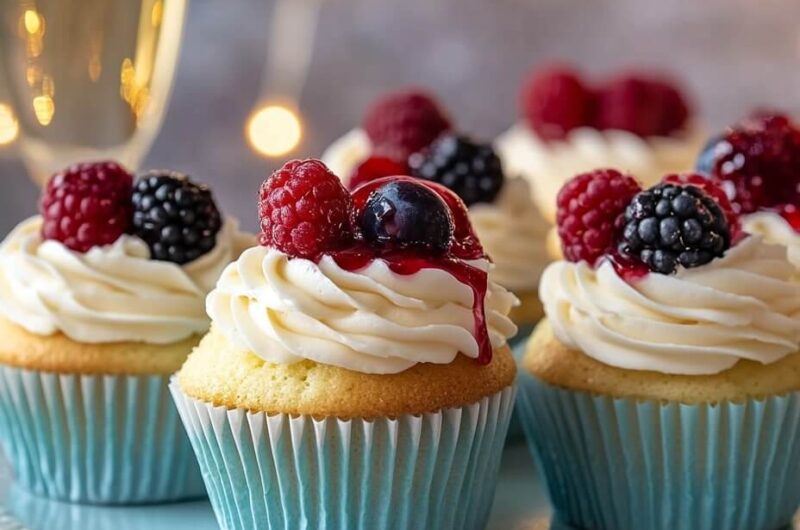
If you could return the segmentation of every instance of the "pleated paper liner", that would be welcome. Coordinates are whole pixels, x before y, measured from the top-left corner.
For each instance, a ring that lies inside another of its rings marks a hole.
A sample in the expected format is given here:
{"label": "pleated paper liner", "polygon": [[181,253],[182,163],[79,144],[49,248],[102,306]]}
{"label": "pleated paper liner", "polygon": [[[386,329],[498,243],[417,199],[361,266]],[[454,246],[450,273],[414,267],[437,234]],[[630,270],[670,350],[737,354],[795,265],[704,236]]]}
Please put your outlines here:
{"label": "pleated paper liner", "polygon": [[190,445],[168,392],[169,376],[134,376],[57,374],[0,366],[0,439],[18,484],[33,493],[65,501],[106,504],[130,504],[160,502],[201,497],[205,494],[201,476]]}
{"label": "pleated paper liner", "polygon": [[[513,356],[518,365],[526,349],[526,346],[531,333],[535,328],[535,323],[530,325],[520,326],[517,334],[509,341],[509,345],[512,349]],[[519,417],[518,406],[515,405],[508,431],[507,440],[508,445],[523,441],[524,435]]]}
{"label": "pleated paper liner", "polygon": [[690,405],[650,400],[620,399],[557,388],[522,371],[518,377],[522,425],[545,478],[558,519],[570,525],[589,530],[773,530],[787,526],[800,505],[800,392],[738,403],[724,402],[714,405]]}
{"label": "pleated paper liner", "polygon": [[308,416],[270,415],[216,406],[185,396],[174,381],[169,386],[198,458],[218,522],[223,530],[322,529],[484,529],[493,500],[502,452],[515,392],[513,385],[476,403],[432,413],[371,420],[326,418],[318,419]]}

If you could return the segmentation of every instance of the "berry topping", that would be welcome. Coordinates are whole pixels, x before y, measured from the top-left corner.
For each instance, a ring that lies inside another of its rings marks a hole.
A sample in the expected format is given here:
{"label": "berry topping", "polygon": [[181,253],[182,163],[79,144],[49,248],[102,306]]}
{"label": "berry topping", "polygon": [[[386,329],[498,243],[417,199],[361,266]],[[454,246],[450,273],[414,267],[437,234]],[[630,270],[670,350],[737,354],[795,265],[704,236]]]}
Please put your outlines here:
{"label": "berry topping", "polygon": [[272,246],[293,257],[314,258],[324,252],[338,249],[352,240],[350,221],[353,199],[337,177],[319,160],[294,160],[286,163],[262,183],[259,195],[259,213],[261,229],[260,243],[265,246]]}
{"label": "berry topping", "polygon": [[363,127],[376,150],[388,148],[403,158],[427,146],[443,132],[450,129],[450,121],[435,99],[423,92],[411,90],[389,94],[378,100],[368,109],[363,122]]}
{"label": "berry topping", "polygon": [[560,191],[557,198],[557,215],[558,231],[566,259],[574,262],[585,261],[593,265],[597,259],[613,250],[615,246],[615,237],[622,225],[622,220],[626,207],[630,201],[641,189],[636,180],[615,170],[605,169],[579,175],[568,181]]}
{"label": "berry topping", "polygon": [[698,159],[697,168],[712,177],[730,183],[730,197],[735,209],[740,213],[750,213],[762,208],[771,208],[786,204],[800,204],[800,130],[785,115],[758,113],[730,129],[726,133],[711,140]]}
{"label": "berry topping", "polygon": [[688,268],[703,265],[720,256],[729,248],[731,241],[729,226],[724,212],[718,203],[697,186],[665,183],[641,192],[635,196],[625,211],[625,223],[618,251],[624,256],[640,260],[655,272],[671,275],[679,265]]}
{"label": "berry topping", "polygon": [[442,253],[448,250],[452,242],[454,230],[452,216],[446,204],[437,194],[422,183],[408,180],[398,180],[384,184],[371,193],[359,216],[358,223],[364,238],[368,243],[381,247],[412,248],[435,253]]}
{"label": "berry topping", "polygon": [[350,177],[348,184],[349,189],[353,190],[362,184],[379,178],[398,175],[404,175],[408,173],[408,169],[406,165],[396,161],[389,157],[373,155],[360,164],[354,171]]}
{"label": "berry topping", "polygon": [[688,106],[679,91],[668,83],[658,80],[635,76],[623,76],[612,81],[598,90],[596,103],[595,126],[599,129],[615,129],[628,131],[641,137],[656,136],[666,136],[684,127],[689,115]]}
{"label": "berry topping", "polygon": [[592,96],[589,90],[584,86],[577,73],[562,67],[555,67],[534,72],[524,84],[521,95],[521,103],[522,113],[534,131],[544,140],[554,140],[563,139],[571,130],[588,124],[591,120]]}
{"label": "berry topping", "polygon": [[419,178],[439,183],[456,193],[467,206],[480,202],[492,202],[498,194],[504,182],[504,177],[500,160],[490,145],[476,143],[466,137],[453,134],[447,134],[440,137],[427,149],[409,156],[409,166],[413,175]]}
{"label": "berry topping", "polygon": [[130,229],[132,208],[131,197],[133,178],[124,168],[114,162],[78,163],[52,176],[47,185],[40,202],[40,209],[43,219],[41,234],[43,239],[59,241],[72,250],[84,253],[93,247],[111,244]]}
{"label": "berry topping", "polygon": [[216,236],[222,225],[222,220],[210,190],[207,186],[194,183],[185,175],[173,172],[153,171],[139,178],[135,184],[132,199],[134,208],[133,217],[133,233],[148,244],[153,259],[183,264],[193,261],[213,249],[216,243]]}
{"label": "berry topping", "polygon": [[778,208],[777,212],[792,228],[796,232],[800,233],[800,206],[787,204]]}
{"label": "berry topping", "polygon": [[717,202],[725,214],[731,233],[732,241],[736,241],[741,231],[741,225],[739,217],[724,190],[719,182],[707,178],[702,175],[695,173],[687,174],[673,174],[665,176],[661,181],[667,183],[692,185],[698,187]]}
{"label": "berry topping", "polygon": [[[440,184],[407,176],[395,176],[380,179],[366,183],[353,192],[354,211],[356,215],[363,210],[367,202],[375,190],[388,183],[402,181],[407,181],[418,185],[422,185],[435,192],[442,199],[449,209],[453,225],[453,240],[449,253],[456,258],[464,260],[472,260],[486,257],[483,249],[470,223],[467,209],[462,200],[453,192]],[[357,217],[352,224],[359,225]]]}

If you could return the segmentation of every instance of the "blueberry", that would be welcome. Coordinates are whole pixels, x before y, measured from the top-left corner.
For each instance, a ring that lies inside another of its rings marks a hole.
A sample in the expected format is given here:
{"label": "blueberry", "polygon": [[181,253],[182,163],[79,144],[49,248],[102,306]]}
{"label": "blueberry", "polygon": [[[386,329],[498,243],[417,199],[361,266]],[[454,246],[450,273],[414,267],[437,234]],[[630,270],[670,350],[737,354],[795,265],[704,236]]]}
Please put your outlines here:
{"label": "blueberry", "polygon": [[437,253],[446,252],[452,244],[454,225],[449,208],[437,194],[422,184],[406,181],[396,181],[385,184],[371,193],[359,217],[358,222],[365,240],[371,244],[383,247],[410,248]]}
{"label": "blueberry", "polygon": [[726,155],[732,153],[732,146],[725,140],[724,135],[718,135],[710,139],[706,144],[698,157],[695,165],[695,169],[700,172],[711,175],[715,172],[715,167],[718,161]]}

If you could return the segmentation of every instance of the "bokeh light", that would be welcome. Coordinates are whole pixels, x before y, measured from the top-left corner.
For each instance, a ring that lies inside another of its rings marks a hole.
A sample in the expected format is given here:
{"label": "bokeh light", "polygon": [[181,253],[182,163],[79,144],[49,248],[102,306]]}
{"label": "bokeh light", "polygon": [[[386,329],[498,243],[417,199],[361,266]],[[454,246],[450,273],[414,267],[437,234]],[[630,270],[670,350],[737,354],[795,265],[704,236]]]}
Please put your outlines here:
{"label": "bokeh light", "polygon": [[283,105],[267,104],[254,111],[248,120],[246,127],[246,136],[252,147],[258,152],[268,157],[277,157],[289,153],[298,146],[302,137],[302,128],[300,119],[296,112]]}
{"label": "bokeh light", "polygon": [[19,125],[16,117],[11,107],[5,103],[0,103],[0,145],[6,145],[11,143],[17,138],[19,130]]}

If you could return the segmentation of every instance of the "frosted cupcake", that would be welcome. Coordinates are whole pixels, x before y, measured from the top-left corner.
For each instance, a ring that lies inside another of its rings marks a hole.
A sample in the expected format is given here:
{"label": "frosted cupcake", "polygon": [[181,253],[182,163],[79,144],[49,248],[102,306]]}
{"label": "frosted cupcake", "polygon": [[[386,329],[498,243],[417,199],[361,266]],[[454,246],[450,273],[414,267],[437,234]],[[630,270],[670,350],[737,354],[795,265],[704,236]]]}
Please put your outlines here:
{"label": "frosted cupcake", "polygon": [[365,115],[363,127],[349,132],[332,144],[324,153],[323,160],[352,190],[371,179],[400,174],[407,174],[444,185],[457,194],[468,207],[471,223],[494,265],[491,273],[493,280],[515,293],[523,303],[511,314],[514,321],[527,330],[543,315],[537,292],[539,278],[548,261],[545,248],[548,226],[540,216],[531,199],[528,183],[522,178],[508,178],[492,147],[452,131],[451,120],[432,97],[419,91],[402,91],[386,95],[371,105]]}
{"label": "frosted cupcake", "polygon": [[[544,273],[540,291],[547,315],[531,337],[522,365],[519,402],[523,425],[546,480],[558,519],[572,526],[590,529],[732,529],[779,528],[789,523],[800,502],[800,420],[800,287],[790,280],[793,270],[783,247],[768,244],[758,235],[739,234],[734,213],[722,191],[702,176],[673,176],[663,183],[641,192],[633,178],[603,171],[582,175],[569,182],[559,194],[560,227],[567,261],[554,262]],[[581,246],[588,215],[618,228],[606,248]]]}
{"label": "frosted cupcake", "polygon": [[745,229],[749,232],[762,235],[766,241],[787,247],[789,260],[795,265],[795,278],[800,280],[800,130],[786,115],[775,113],[760,113],[752,116],[727,129],[708,143],[697,162],[697,169],[719,181],[728,194],[735,209],[742,214],[742,219]]}
{"label": "frosted cupcake", "polygon": [[106,162],[73,166],[51,178],[42,198],[40,215],[23,221],[7,236],[0,249],[0,439],[20,485],[41,495],[72,501],[98,503],[144,503],[201,496],[204,489],[186,437],[167,396],[168,376],[181,365],[210,323],[204,311],[204,298],[226,265],[237,257],[242,241],[235,222],[221,218],[208,189],[175,174],[154,173],[137,181],[117,164]]}
{"label": "frosted cupcake", "polygon": [[265,181],[260,190],[261,245],[247,250],[225,272],[206,303],[213,327],[187,361],[172,384],[173,395],[196,452],[220,527],[225,529],[284,528],[484,528],[491,506],[501,453],[513,403],[514,362],[505,341],[517,331],[507,315],[516,298],[487,277],[488,262],[469,225],[463,204],[444,188],[405,177],[382,178],[361,188],[352,197],[321,161],[291,161]]}
{"label": "frosted cupcake", "polygon": [[[555,203],[558,190],[574,175],[600,167],[613,167],[636,174],[647,184],[655,183],[665,173],[689,170],[703,142],[703,136],[692,119],[690,109],[684,97],[676,87],[661,79],[638,75],[621,75],[594,87],[588,86],[575,71],[563,67],[551,67],[533,72],[522,88],[520,100],[522,119],[496,140],[498,152],[508,173],[525,177],[530,183],[534,200],[540,212],[549,223],[555,223]],[[548,245],[550,253],[559,258],[559,244],[553,230]]]}

